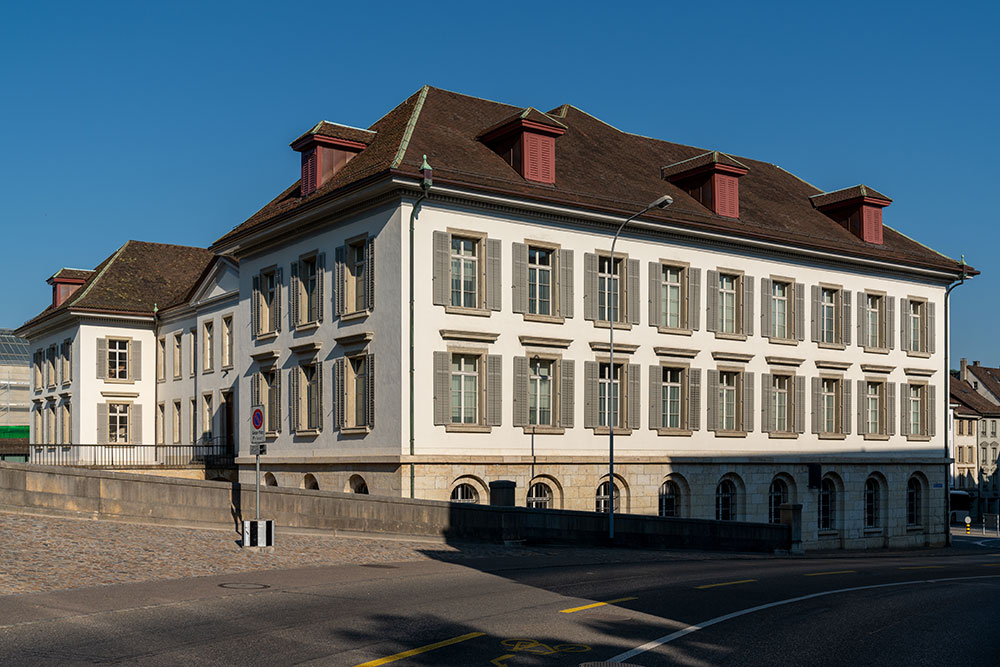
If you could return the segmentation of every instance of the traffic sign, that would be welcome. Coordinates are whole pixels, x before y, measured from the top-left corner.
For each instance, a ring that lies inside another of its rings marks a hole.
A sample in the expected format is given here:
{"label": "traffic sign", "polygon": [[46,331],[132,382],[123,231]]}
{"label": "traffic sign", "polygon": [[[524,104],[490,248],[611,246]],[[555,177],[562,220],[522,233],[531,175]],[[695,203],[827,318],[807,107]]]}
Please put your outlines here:
{"label": "traffic sign", "polygon": [[267,454],[266,448],[267,446],[265,442],[261,444],[251,444],[249,450],[249,454],[258,456]]}
{"label": "traffic sign", "polygon": [[967,525],[972,523],[970,522],[972,521],[970,516],[966,516],[964,520]]}
{"label": "traffic sign", "polygon": [[251,406],[251,436],[250,441],[252,445],[262,445],[266,442],[265,429],[265,422],[263,406]]}

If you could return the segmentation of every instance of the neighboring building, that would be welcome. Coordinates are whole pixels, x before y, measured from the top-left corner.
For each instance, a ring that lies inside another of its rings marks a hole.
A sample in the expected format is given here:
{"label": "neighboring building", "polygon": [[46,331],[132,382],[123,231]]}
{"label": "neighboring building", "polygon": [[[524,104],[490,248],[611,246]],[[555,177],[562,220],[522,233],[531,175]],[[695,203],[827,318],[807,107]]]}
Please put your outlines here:
{"label": "neighboring building", "polygon": [[[260,211],[212,244],[212,251],[234,264],[216,263],[217,299],[161,302],[161,323],[150,337],[162,338],[166,370],[177,332],[203,337],[201,314],[211,308],[214,327],[232,313],[233,373],[195,368],[195,380],[210,383],[213,401],[230,391],[240,417],[236,422],[241,480],[252,483],[254,459],[248,455],[250,404],[265,405],[269,450],[262,460],[266,484],[486,503],[490,480],[515,480],[519,505],[604,511],[613,503],[618,511],[725,520],[777,521],[777,506],[789,502],[802,504],[805,548],[867,548],[940,544],[944,539],[949,460],[946,456],[945,287],[973,271],[882,224],[882,210],[892,201],[865,185],[825,193],[772,164],[627,134],[567,104],[546,114],[425,87],[365,130],[322,121],[291,144],[301,154],[301,177]],[[148,405],[198,398],[208,388],[165,377]],[[649,202],[669,193],[674,204],[666,210],[648,211],[625,230],[613,258],[608,251],[614,228]],[[615,479],[607,478],[608,437],[615,430]],[[608,327],[615,327],[615,360],[609,363]],[[238,308],[231,280],[238,276]]]}
{"label": "neighboring building", "polygon": [[[968,373],[964,358],[961,371],[951,378],[951,402],[953,414],[953,427],[951,451],[953,460],[952,469],[953,510],[966,510],[974,519],[979,517],[987,507],[993,494],[992,479],[984,476],[981,468],[982,450],[989,451],[990,427],[1000,421],[1000,406],[991,402],[973,386],[980,383]],[[968,500],[964,500],[959,496],[966,496]]]}
{"label": "neighboring building", "polygon": [[0,329],[0,460],[23,460],[27,457],[30,417],[30,400],[29,395],[30,361],[28,341],[15,335],[11,329]]}
{"label": "neighboring building", "polygon": [[997,430],[1000,425],[1000,368],[982,366],[979,361],[974,361],[972,365],[968,365],[966,360],[962,358],[960,372],[967,377],[970,384],[981,396],[985,397],[993,408],[992,411],[983,410],[980,414],[978,434],[978,455],[979,481],[977,486],[978,506],[979,514],[1000,514],[1000,474],[998,474],[998,460],[1000,445],[1000,437]]}

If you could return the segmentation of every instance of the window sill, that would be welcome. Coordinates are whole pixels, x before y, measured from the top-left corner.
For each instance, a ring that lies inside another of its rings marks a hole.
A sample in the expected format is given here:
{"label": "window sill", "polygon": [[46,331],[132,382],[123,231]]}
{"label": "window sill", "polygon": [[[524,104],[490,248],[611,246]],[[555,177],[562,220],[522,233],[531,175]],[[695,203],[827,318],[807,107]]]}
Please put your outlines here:
{"label": "window sill", "polygon": [[817,536],[821,538],[826,537],[839,537],[840,532],[837,530],[824,529],[826,530],[818,530]]}
{"label": "window sill", "polygon": [[53,384],[49,384],[46,389],[50,391],[55,389],[57,385]]}
{"label": "window sill", "polygon": [[693,431],[688,429],[681,429],[659,428],[655,430],[658,436],[675,437],[689,437],[693,435]]}
{"label": "window sill", "polygon": [[157,384],[165,383],[167,379],[163,378],[157,378],[156,383],[157,381]]}
{"label": "window sill", "polygon": [[[371,314],[371,311],[366,309],[367,310],[355,311],[348,313],[341,314],[339,319],[343,322],[346,321],[358,320],[363,319],[367,317]],[[316,326],[318,327],[318,323]]]}
{"label": "window sill", "polygon": [[819,433],[817,435],[819,440],[843,440],[847,438],[846,434],[840,433]]}
{"label": "window sill", "polygon": [[865,537],[877,536],[882,535],[883,531],[881,528],[866,528],[862,530]]}
{"label": "window sill", "polygon": [[[610,435],[611,431],[610,427],[592,427],[595,435]],[[631,428],[616,427],[614,430],[615,435],[629,436],[632,432]]]}
{"label": "window sill", "polygon": [[778,345],[791,346],[798,346],[800,341],[796,339],[782,338],[768,337],[768,342],[772,344]]}
{"label": "window sill", "polygon": [[130,379],[117,379],[105,378],[104,381],[107,384],[126,384],[131,385],[135,384],[135,381]]}
{"label": "window sill", "polygon": [[732,333],[719,332],[714,332],[716,339],[727,340],[746,341],[748,337],[744,334]]}
{"label": "window sill", "polygon": [[469,308],[453,306],[445,306],[445,312],[448,314],[453,314],[480,317],[491,317],[491,311],[480,308]]}
{"label": "window sill", "polygon": [[319,321],[314,321],[310,322],[300,323],[294,326],[294,331],[302,333],[309,333],[315,331],[319,328]]}
{"label": "window sill", "polygon": [[915,442],[929,442],[932,440],[931,436],[925,435],[911,435],[907,436],[905,440]]}
{"label": "window sill", "polygon": [[817,346],[822,349],[842,350],[841,351],[846,349],[845,345],[841,343],[817,342]]}
{"label": "window sill", "polygon": [[562,324],[565,322],[565,318],[560,316],[525,313],[523,315],[524,321],[545,323]]}
{"label": "window sill", "polygon": [[717,430],[714,432],[716,437],[733,438],[744,438],[748,436],[747,432],[743,431],[731,431]]}
{"label": "window sill", "polygon": [[270,439],[274,439],[278,437],[279,433],[276,431],[269,431],[265,432],[265,438]]}
{"label": "window sill", "polygon": [[271,331],[269,332],[261,332],[255,335],[255,340],[261,342],[266,342],[275,340],[278,336],[278,331]]}
{"label": "window sill", "polygon": [[[629,322],[624,322],[618,321],[614,323],[614,329],[619,330],[631,330],[633,325]],[[611,328],[610,322],[606,320],[593,320],[593,323],[596,328],[609,329]]]}
{"label": "window sill", "polygon": [[65,387],[69,386],[72,384],[72,380],[65,380],[62,382],[62,386]]}
{"label": "window sill", "polygon": [[565,428],[556,426],[546,425],[528,425],[522,427],[525,435],[561,435],[565,433]]}
{"label": "window sill", "polygon": [[926,359],[931,358],[932,355],[926,352],[920,351],[907,351],[907,356],[912,357]]}
{"label": "window sill", "polygon": [[769,439],[797,439],[799,436],[799,434],[794,432],[769,432],[768,435]]}
{"label": "window sill", "polygon": [[924,532],[924,528],[920,525],[907,525],[906,530],[907,534],[914,533],[920,533]]}
{"label": "window sill", "polygon": [[223,371],[230,371],[234,369],[234,368],[233,364],[228,364],[221,367],[222,372]]}
{"label": "window sill", "polygon": [[182,375],[174,375],[172,379],[175,381],[179,381],[182,380]]}
{"label": "window sill", "polygon": [[890,352],[890,350],[886,348],[875,348],[862,346],[863,352],[873,354],[888,355]]}
{"label": "window sill", "polygon": [[321,432],[320,429],[314,429],[299,429],[294,431],[293,433],[295,436],[308,437],[315,437],[319,436]]}
{"label": "window sill", "polygon": [[447,433],[490,433],[492,429],[488,426],[475,424],[447,424],[445,427]]}
{"label": "window sill", "polygon": [[210,368],[211,369],[203,369],[202,372],[203,375],[206,375],[214,373],[214,369]]}
{"label": "window sill", "polygon": [[370,428],[366,426],[360,427],[344,427],[340,428],[342,435],[366,435],[370,432]]}
{"label": "window sill", "polygon": [[673,335],[692,336],[694,332],[690,329],[686,328],[674,328],[658,326],[657,328],[657,332],[663,334]]}
{"label": "window sill", "polygon": [[864,434],[864,440],[881,441],[888,441],[890,437],[886,434]]}

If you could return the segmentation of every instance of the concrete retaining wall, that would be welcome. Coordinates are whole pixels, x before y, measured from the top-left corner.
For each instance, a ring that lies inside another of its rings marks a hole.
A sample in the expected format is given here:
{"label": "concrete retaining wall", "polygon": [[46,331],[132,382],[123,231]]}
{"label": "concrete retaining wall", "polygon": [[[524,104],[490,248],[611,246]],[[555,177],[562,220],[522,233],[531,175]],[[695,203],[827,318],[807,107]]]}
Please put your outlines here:
{"label": "concrete retaining wall", "polygon": [[[607,516],[591,512],[500,507],[272,487],[261,487],[261,517],[275,520],[280,534],[281,527],[495,541],[556,542],[578,544],[606,544]],[[254,518],[255,489],[225,482],[195,480],[96,470],[0,462],[0,507],[98,518],[192,525],[234,526],[238,518]],[[767,552],[790,547],[790,528],[784,525],[663,518],[641,515],[616,515],[616,544],[639,547],[716,549]]]}

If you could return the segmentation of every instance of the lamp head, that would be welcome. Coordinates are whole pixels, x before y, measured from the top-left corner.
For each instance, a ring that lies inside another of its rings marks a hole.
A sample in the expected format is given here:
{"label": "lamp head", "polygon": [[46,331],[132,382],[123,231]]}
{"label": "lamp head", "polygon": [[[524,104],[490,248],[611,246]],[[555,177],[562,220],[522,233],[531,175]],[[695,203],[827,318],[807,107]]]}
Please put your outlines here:
{"label": "lamp head", "polygon": [[665,208],[673,203],[673,198],[669,195],[663,195],[651,203],[648,208],[650,209],[657,208],[661,209]]}

